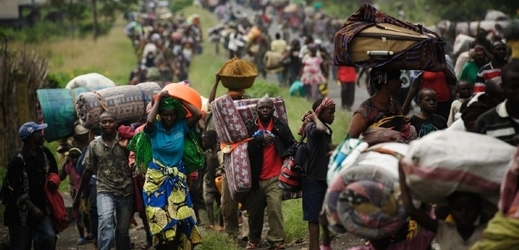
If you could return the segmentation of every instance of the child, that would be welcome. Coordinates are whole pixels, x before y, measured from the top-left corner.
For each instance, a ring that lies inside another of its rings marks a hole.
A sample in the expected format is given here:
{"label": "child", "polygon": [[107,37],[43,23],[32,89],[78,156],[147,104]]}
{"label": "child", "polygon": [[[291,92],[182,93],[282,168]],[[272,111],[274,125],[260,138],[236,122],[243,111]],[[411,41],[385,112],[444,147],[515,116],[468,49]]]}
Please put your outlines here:
{"label": "child", "polygon": [[300,74],[300,78],[306,90],[308,100],[317,100],[319,93],[318,85],[325,82],[325,78],[323,74],[323,60],[317,54],[317,49],[318,49],[316,45],[310,45],[309,48],[310,54],[302,58],[303,67]]}
{"label": "child", "polygon": [[444,118],[434,113],[436,109],[437,105],[437,99],[436,94],[433,90],[428,88],[425,88],[419,91],[418,96],[417,103],[421,110],[419,114],[413,115],[410,119],[410,123],[416,128],[417,134],[417,138],[420,138],[434,131],[441,130],[447,128],[446,122]]}
{"label": "child", "polygon": [[88,214],[90,218],[91,230],[91,236],[94,240],[93,245],[94,243],[94,249],[98,249],[97,242],[98,221],[97,206],[97,178],[94,174],[89,181],[82,194],[81,193],[81,198],[84,204],[85,204],[83,213]]}
{"label": "child", "polygon": [[[69,175],[69,188],[72,199],[76,196],[79,187],[80,181],[81,176],[76,172],[76,166],[78,159],[81,154],[81,150],[79,148],[73,147],[65,153],[66,159],[59,174],[60,180],[63,181]],[[78,217],[76,221],[76,224],[79,235],[79,237],[77,241],[77,245],[84,245],[86,240],[91,240],[89,226],[90,228],[90,220],[88,216],[84,216],[89,214],[78,213]],[[86,206],[85,202],[82,206]],[[85,231],[85,226],[87,230]]]}
{"label": "child", "polygon": [[[202,134],[202,140],[203,148],[206,149],[205,154],[205,160],[206,164],[207,172],[204,176],[204,181],[203,190],[205,203],[207,207],[207,211],[209,222],[208,228],[214,229],[215,220],[214,215],[214,209],[213,205],[215,201],[220,208],[221,202],[221,196],[216,186],[215,179],[218,175],[217,173],[220,166],[220,160],[222,153],[219,149],[219,145],[217,139],[217,135],[215,130],[208,130]],[[219,221],[218,230],[223,230],[223,218],[220,214]]]}
{"label": "child", "polygon": [[329,232],[326,226],[322,225],[323,235],[323,241],[321,247],[319,247],[319,216],[327,188],[326,175],[327,177],[327,169],[331,147],[332,130],[328,125],[333,123],[335,116],[335,103],[330,97],[317,99],[313,104],[312,109],[303,117],[303,123],[297,134],[307,137],[307,142],[308,152],[314,152],[308,155],[307,164],[305,175],[302,180],[303,219],[308,221],[309,235],[309,250],[331,250]]}
{"label": "child", "polygon": [[469,82],[465,80],[460,80],[458,84],[456,89],[458,94],[458,99],[453,101],[451,105],[451,108],[449,116],[447,122],[447,126],[451,126],[453,122],[460,118],[461,117],[460,108],[463,102],[472,95],[473,91],[473,86],[471,86]]}
{"label": "child", "polygon": [[428,214],[414,207],[410,195],[406,182],[402,164],[399,165],[399,170],[401,193],[402,201],[407,212],[416,222],[426,230],[434,233],[438,244],[441,249],[468,249],[477,241],[482,238],[483,232],[487,224],[474,225],[480,216],[482,211],[482,201],[480,196],[476,194],[456,192],[448,197],[448,206],[449,212],[455,223],[449,223],[443,220],[431,218]]}

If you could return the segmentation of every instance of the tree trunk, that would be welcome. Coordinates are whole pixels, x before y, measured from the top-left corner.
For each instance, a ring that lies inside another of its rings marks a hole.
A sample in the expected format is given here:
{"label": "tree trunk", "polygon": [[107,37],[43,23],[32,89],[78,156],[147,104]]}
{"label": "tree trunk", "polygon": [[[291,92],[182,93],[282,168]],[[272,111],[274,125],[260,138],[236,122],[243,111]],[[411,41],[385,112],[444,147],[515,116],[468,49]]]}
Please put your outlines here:
{"label": "tree trunk", "polygon": [[99,33],[98,29],[98,25],[97,8],[97,0],[92,0],[93,22],[93,37],[94,41],[96,41]]}

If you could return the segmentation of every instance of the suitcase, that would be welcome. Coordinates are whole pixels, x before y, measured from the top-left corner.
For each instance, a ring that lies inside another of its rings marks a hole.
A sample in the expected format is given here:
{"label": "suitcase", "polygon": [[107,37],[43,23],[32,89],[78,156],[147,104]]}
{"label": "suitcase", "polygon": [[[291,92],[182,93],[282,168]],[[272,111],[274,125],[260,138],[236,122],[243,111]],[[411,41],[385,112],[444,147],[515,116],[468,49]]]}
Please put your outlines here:
{"label": "suitcase", "polygon": [[335,34],[334,43],[335,41],[334,62],[336,66],[350,66],[366,68],[380,67],[411,70],[443,71],[446,66],[444,47],[445,44],[437,34],[421,26],[401,21],[387,15],[368,4],[364,4],[360,9],[347,20],[341,29]]}

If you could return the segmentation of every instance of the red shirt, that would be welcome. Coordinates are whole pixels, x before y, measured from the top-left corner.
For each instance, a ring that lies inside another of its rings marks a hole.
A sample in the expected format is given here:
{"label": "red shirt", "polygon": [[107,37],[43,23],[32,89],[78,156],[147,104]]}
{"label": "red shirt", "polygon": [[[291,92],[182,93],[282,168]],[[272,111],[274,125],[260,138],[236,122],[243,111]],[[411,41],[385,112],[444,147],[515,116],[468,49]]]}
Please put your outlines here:
{"label": "red shirt", "polygon": [[[278,154],[275,147],[274,143],[272,143],[264,147],[263,152],[263,164],[262,169],[260,175],[260,180],[266,180],[279,175],[282,165],[281,158]],[[258,128],[262,130],[272,131],[274,126],[272,118],[266,129],[262,124],[259,120],[258,122]]]}
{"label": "red shirt", "polygon": [[338,80],[342,83],[351,83],[351,84],[355,83],[357,77],[356,74],[355,68],[346,66],[339,66],[338,69]]}
{"label": "red shirt", "polygon": [[437,96],[437,101],[440,102],[446,102],[450,100],[450,88],[445,78],[445,76],[443,72],[434,72],[424,71],[422,77],[422,83],[420,89],[429,88],[435,91],[435,92]]}

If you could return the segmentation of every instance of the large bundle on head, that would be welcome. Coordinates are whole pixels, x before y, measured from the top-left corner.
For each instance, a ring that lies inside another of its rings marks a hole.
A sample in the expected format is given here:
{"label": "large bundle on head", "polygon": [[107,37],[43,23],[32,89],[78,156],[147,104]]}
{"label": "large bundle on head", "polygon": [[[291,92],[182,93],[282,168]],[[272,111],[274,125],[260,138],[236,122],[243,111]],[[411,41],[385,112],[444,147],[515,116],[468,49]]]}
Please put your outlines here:
{"label": "large bundle on head", "polygon": [[257,75],[257,71],[254,65],[247,61],[239,59],[235,57],[226,62],[223,66],[218,73],[221,79],[223,86],[229,89],[236,90],[246,89],[252,86]]}
{"label": "large bundle on head", "polygon": [[85,88],[87,87],[78,87],[71,89],[66,88],[62,89],[39,89],[36,91],[38,100],[37,106],[40,122],[49,124],[45,131],[46,140],[50,142],[67,137],[72,135],[74,128],[74,124],[77,120],[75,105],[80,95],[80,94],[92,91],[103,89],[103,87]]}
{"label": "large bundle on head", "polygon": [[119,86],[108,88],[93,92],[84,93],[80,95],[76,103],[76,109],[77,115],[82,125],[87,129],[91,129],[97,126],[100,119],[100,115],[105,111],[109,111],[117,116],[118,122],[129,122],[131,123],[139,121],[144,118],[145,114],[146,106],[152,99],[154,95],[160,91],[160,85],[154,82],[148,82],[130,86]]}
{"label": "large bundle on head", "polygon": [[366,68],[383,67],[412,70],[442,71],[446,66],[444,51],[444,43],[437,34],[421,26],[399,20],[388,15],[378,10],[372,6],[366,3],[360,7],[358,11],[349,17],[342,28],[335,35],[335,44],[334,61],[335,65],[352,66]]}
{"label": "large bundle on head", "polygon": [[[407,215],[400,199],[400,193],[398,165],[400,155],[405,155],[408,145],[401,143],[382,143],[366,149],[366,143],[359,143],[360,152],[352,153],[343,162],[342,169],[331,178],[323,205],[323,210],[331,230],[337,233],[349,233],[367,239],[379,239],[386,238],[396,233],[406,221]],[[344,143],[340,146],[350,147],[350,143]]]}
{"label": "large bundle on head", "polygon": [[494,204],[498,202],[501,183],[511,158],[516,148],[493,137],[473,133],[458,131],[437,131],[410,143],[408,153],[402,160],[406,176],[406,180],[413,198],[421,201],[435,203],[446,203],[449,196],[455,192],[467,192],[479,194],[484,199]]}

